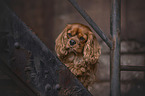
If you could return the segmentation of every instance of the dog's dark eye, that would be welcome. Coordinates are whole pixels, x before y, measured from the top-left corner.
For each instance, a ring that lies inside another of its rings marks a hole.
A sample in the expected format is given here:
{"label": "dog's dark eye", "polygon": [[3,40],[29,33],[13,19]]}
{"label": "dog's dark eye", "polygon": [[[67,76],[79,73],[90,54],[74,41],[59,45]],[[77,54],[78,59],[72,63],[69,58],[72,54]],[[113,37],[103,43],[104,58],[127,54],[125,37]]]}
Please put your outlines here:
{"label": "dog's dark eye", "polygon": [[71,37],[72,37],[72,34],[71,33],[67,33],[68,36]]}
{"label": "dog's dark eye", "polygon": [[84,40],[86,39],[83,37],[78,38],[83,41]]}

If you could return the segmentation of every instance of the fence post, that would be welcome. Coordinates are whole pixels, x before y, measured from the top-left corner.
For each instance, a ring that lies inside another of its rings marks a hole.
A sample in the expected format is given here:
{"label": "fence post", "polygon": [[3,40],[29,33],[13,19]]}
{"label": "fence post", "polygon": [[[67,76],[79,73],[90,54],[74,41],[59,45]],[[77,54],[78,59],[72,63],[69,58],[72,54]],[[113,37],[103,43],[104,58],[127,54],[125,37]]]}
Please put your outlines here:
{"label": "fence post", "polygon": [[111,81],[110,92],[110,96],[121,96],[120,93],[120,36],[121,26],[120,28],[121,24],[121,19],[120,21],[121,17],[120,13],[121,7],[120,9],[121,5],[121,0],[111,0],[112,6],[110,20],[110,32],[112,36],[113,44],[113,46],[111,50],[110,63],[111,64],[110,67],[110,74],[111,78],[110,76]]}

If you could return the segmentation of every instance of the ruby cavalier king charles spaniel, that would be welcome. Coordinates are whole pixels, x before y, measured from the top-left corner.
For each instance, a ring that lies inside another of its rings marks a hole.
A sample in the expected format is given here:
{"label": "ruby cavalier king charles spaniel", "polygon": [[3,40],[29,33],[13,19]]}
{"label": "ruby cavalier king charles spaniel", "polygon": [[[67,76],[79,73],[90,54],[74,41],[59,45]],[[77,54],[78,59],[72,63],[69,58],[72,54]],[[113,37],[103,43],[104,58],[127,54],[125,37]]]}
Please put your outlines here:
{"label": "ruby cavalier king charles spaniel", "polygon": [[82,83],[87,89],[89,85],[90,85],[96,81],[95,71],[98,60],[101,53],[101,49],[97,40],[95,36],[91,31],[90,28],[82,24],[75,23],[73,24],[68,24],[58,37],[55,42],[56,43],[55,48],[55,52],[56,50],[57,55],[61,62],[65,64],[70,70]]}

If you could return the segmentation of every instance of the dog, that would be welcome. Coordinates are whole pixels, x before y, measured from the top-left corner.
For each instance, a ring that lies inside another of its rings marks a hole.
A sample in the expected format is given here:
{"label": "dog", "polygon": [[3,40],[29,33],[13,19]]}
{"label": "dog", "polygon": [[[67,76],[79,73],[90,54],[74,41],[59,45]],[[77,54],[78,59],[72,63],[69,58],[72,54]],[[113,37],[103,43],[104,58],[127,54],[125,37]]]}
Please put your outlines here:
{"label": "dog", "polygon": [[74,24],[68,24],[65,28],[60,34],[57,38],[55,42],[55,50],[57,55],[61,62],[65,64],[70,70],[81,82],[87,89],[88,87],[88,86],[92,84],[96,81],[95,70],[96,66],[98,63],[99,56],[101,55],[101,49],[99,44],[94,34],[93,33],[90,29],[90,28],[85,25],[77,23],[72,23]]}

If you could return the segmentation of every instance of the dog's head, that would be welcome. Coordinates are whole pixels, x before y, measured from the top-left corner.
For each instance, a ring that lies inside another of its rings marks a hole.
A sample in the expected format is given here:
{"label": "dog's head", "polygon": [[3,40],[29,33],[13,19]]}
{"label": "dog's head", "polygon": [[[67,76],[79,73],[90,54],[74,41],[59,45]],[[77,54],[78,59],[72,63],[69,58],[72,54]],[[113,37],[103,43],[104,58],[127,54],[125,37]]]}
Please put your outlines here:
{"label": "dog's head", "polygon": [[77,57],[77,54],[82,54],[82,56],[85,60],[87,62],[92,63],[96,63],[94,62],[98,61],[98,57],[100,56],[101,52],[101,50],[98,42],[95,36],[91,31],[90,28],[82,24],[68,24],[61,34],[60,34],[56,40],[56,44],[55,49],[57,54],[60,58],[70,53],[74,53]]}

